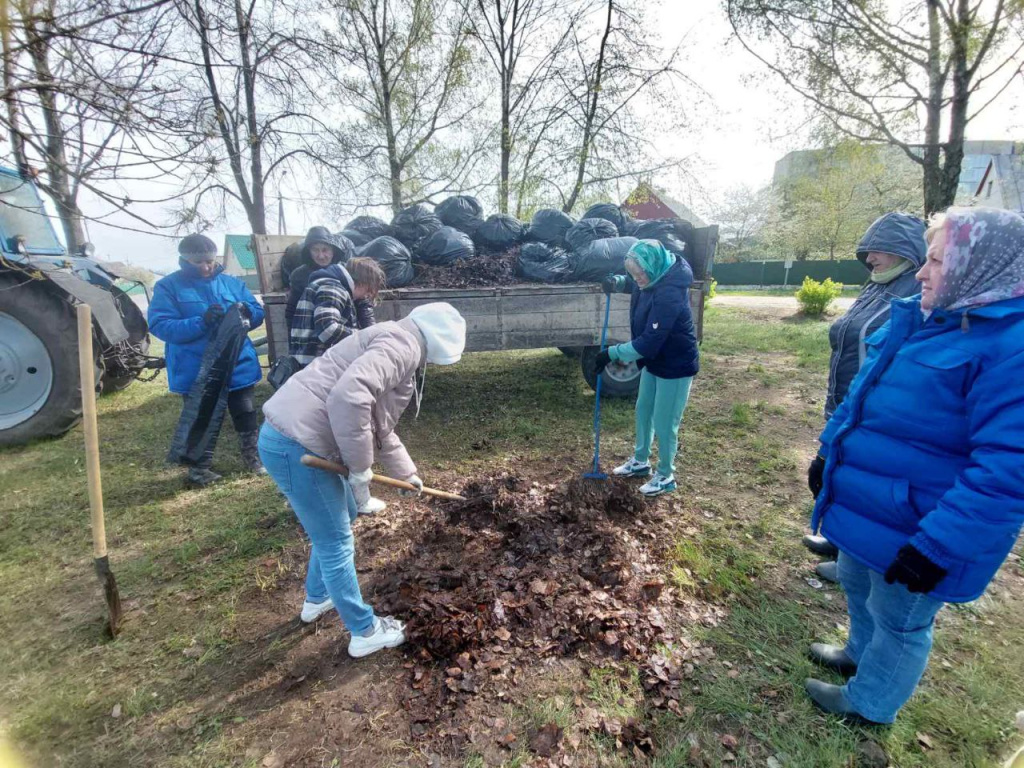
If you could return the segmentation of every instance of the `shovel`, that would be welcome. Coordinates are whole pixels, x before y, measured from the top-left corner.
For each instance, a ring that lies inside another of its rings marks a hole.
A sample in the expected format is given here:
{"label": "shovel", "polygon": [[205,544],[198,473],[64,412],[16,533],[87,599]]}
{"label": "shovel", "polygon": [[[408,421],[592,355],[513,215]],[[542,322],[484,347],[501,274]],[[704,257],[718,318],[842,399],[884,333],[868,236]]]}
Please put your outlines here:
{"label": "shovel", "polygon": [[[600,443],[601,385],[604,371],[597,373],[596,380],[595,407],[593,423],[595,442],[592,471],[583,475],[584,479],[607,480],[609,475],[600,471],[599,455]],[[611,294],[609,292],[606,296],[606,304],[601,339],[601,351],[605,350],[609,323]]]}
{"label": "shovel", "polygon": [[97,575],[103,588],[109,616],[109,631],[112,638],[117,636],[122,616],[120,596],[114,575],[111,571],[107,553],[102,487],[99,460],[98,430],[96,408],[95,362],[93,354],[93,332],[90,306],[80,303],[77,308],[78,338],[83,420],[85,440],[87,472],[94,560]]}
{"label": "shovel", "polygon": [[[465,497],[444,491],[426,487],[418,488],[414,484],[377,474],[373,474],[372,480],[379,483],[400,489],[420,492],[426,495],[448,500],[466,501]],[[317,456],[306,454],[301,457],[301,463],[307,466],[338,474],[347,477],[350,472],[345,465],[327,460]]]}

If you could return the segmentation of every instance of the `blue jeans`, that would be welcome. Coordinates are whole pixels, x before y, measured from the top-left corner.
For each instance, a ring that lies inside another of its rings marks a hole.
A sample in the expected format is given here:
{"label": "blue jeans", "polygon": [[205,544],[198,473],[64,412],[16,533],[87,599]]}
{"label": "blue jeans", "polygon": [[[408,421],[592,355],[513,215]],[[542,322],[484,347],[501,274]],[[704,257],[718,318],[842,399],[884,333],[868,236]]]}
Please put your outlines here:
{"label": "blue jeans", "polygon": [[346,480],[338,475],[302,465],[301,457],[309,451],[265,422],[261,428],[258,446],[263,465],[290,503],[312,544],[306,580],[306,599],[312,603],[322,603],[329,597],[334,602],[343,623],[354,636],[372,628],[375,613],[362,599],[354,563],[354,539],[351,526],[356,517],[356,503]]}
{"label": "blue jeans", "polygon": [[934,618],[944,603],[925,594],[913,594],[902,584],[886,584],[883,575],[868,568],[844,552],[840,552],[838,560],[838,576],[847,597],[850,626],[846,652],[858,665],[857,673],[844,687],[844,694],[859,714],[870,720],[881,723],[892,723],[903,705],[912,695],[927,665],[932,642]]}

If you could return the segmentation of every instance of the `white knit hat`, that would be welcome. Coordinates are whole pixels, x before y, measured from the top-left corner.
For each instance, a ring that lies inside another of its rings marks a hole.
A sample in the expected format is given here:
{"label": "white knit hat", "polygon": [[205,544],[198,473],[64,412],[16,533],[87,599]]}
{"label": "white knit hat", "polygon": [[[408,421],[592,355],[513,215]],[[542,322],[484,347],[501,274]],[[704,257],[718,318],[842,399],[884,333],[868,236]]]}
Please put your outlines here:
{"label": "white knit hat", "polygon": [[466,321],[452,305],[444,302],[438,302],[419,306],[413,309],[408,316],[417,326],[423,334],[426,344],[426,352],[427,362],[440,365],[449,365],[460,361],[466,342]]}

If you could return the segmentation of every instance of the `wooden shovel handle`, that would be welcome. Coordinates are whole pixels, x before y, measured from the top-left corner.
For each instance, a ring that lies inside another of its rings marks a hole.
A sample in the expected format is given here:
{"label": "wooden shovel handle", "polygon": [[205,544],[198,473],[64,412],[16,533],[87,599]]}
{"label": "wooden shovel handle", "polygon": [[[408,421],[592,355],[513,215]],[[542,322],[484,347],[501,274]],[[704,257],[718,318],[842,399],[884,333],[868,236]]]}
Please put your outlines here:
{"label": "wooden shovel handle", "polygon": [[[376,482],[403,490],[419,491],[426,495],[449,500],[466,501],[465,497],[444,491],[427,487],[418,488],[413,484],[386,476],[377,474],[373,474],[371,479]],[[327,460],[310,454],[301,456],[301,463],[307,466],[331,472],[347,477],[350,472],[345,465]]]}
{"label": "wooden shovel handle", "polygon": [[77,317],[81,393],[86,455],[86,463],[93,543],[94,558],[102,558],[107,555],[102,486],[100,469],[98,432],[96,411],[95,366],[93,347],[93,331],[90,306],[86,304],[79,304],[76,309]]}

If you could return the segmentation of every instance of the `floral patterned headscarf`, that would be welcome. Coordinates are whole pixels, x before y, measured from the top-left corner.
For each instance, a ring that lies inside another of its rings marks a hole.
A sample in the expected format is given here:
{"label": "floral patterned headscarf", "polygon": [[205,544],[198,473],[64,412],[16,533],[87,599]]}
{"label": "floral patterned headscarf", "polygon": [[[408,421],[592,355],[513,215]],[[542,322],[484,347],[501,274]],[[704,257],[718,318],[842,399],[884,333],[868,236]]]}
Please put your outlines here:
{"label": "floral patterned headscarf", "polygon": [[992,208],[951,208],[946,213],[944,228],[946,235],[943,266],[944,282],[937,296],[936,307],[951,310],[970,308],[1018,297],[1024,296],[1024,216],[1010,211]]}

